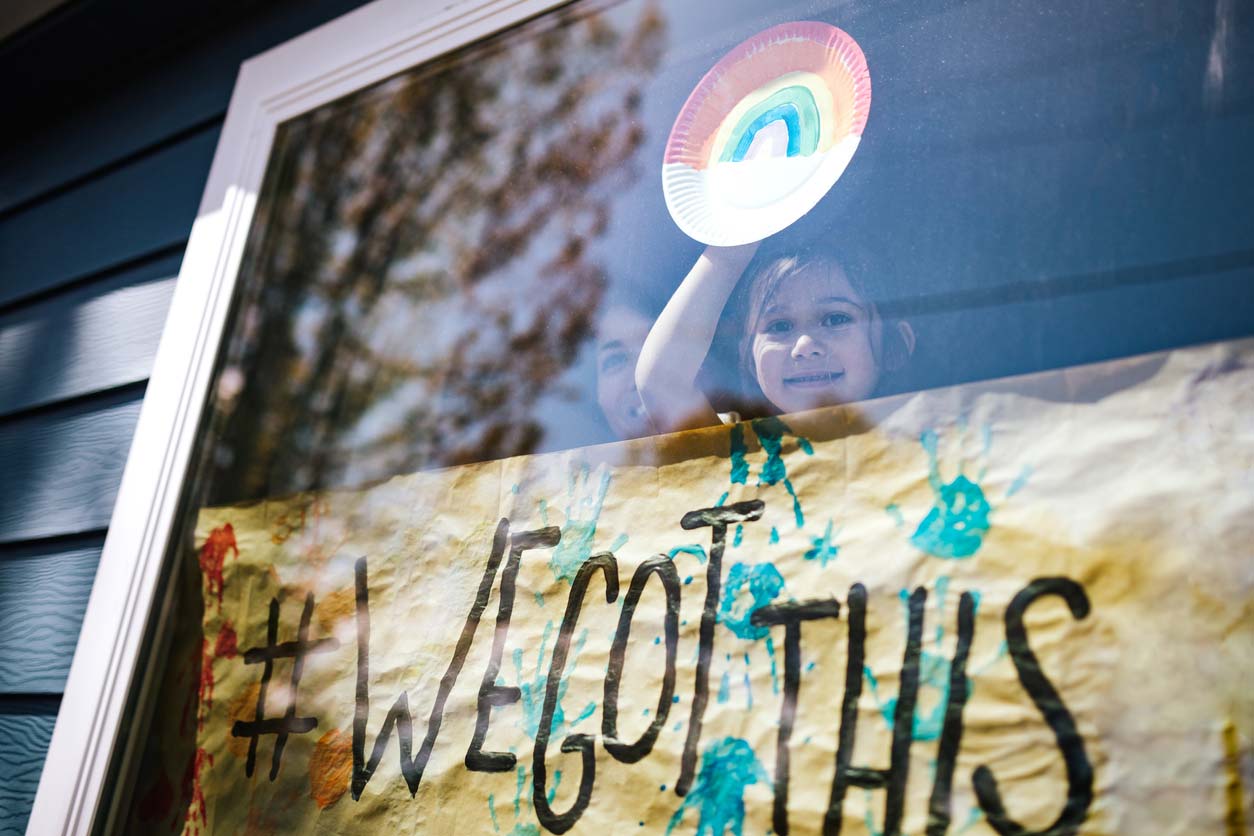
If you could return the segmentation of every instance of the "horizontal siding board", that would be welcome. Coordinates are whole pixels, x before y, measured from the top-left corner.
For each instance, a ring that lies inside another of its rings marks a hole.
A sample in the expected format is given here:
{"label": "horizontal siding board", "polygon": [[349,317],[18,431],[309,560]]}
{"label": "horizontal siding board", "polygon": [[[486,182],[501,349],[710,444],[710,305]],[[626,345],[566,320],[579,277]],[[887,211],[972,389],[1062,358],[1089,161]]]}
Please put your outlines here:
{"label": "horizontal siding board", "polygon": [[80,539],[72,544],[61,543],[54,547],[0,547],[0,694],[59,694],[63,691],[103,544],[103,534]]}
{"label": "horizontal siding board", "polygon": [[[290,0],[247,9],[249,16],[227,22],[213,40],[185,45],[160,61],[159,66],[84,102],[52,122],[4,144],[0,151],[0,212],[154,146],[173,136],[223,116],[241,63],[248,58],[362,4],[365,0]],[[215,7],[215,24],[233,11]],[[44,37],[57,37],[55,30]]]}
{"label": "horizontal siding board", "polygon": [[0,462],[5,462],[5,478],[0,484],[0,543],[93,531],[108,525],[141,403],[143,392],[127,389],[92,398],[68,408],[40,412],[0,423]]}
{"label": "horizontal siding board", "polygon": [[113,97],[92,103],[85,112],[75,112],[21,146],[0,151],[0,214],[8,212],[68,183],[72,183],[119,162],[138,155],[190,130],[207,127],[224,117],[235,73],[217,79],[212,72],[202,79],[192,80],[190,71],[173,75],[160,74],[142,79],[137,86],[124,88]]}
{"label": "horizontal siding board", "polygon": [[182,256],[167,256],[150,263],[57,295],[0,316],[0,416],[25,409],[145,380],[149,376]]}
{"label": "horizontal siding board", "polygon": [[184,242],[190,233],[219,134],[219,126],[213,126],[83,186],[0,220],[0,275],[7,277],[0,289],[0,306],[51,289],[67,282]]}
{"label": "horizontal siding board", "polygon": [[20,836],[24,833],[55,722],[55,714],[0,714],[0,836]]}

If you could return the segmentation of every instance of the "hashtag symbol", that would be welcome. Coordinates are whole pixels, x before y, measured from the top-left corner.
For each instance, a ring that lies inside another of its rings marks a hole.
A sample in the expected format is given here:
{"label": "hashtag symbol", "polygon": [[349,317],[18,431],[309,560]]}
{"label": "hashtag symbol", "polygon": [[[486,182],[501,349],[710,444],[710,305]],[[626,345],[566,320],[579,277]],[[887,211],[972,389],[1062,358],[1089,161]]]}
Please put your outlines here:
{"label": "hashtag symbol", "polygon": [[[266,646],[248,649],[243,656],[245,664],[264,664],[259,690],[254,721],[236,721],[232,728],[232,736],[250,739],[245,773],[250,777],[254,774],[258,741],[261,735],[276,735],[269,778],[272,782],[277,777],[283,751],[289,735],[306,733],[318,726],[316,717],[296,717],[296,693],[303,671],[305,657],[312,653],[328,652],[337,649],[340,643],[334,638],[326,638],[311,642],[307,639],[315,598],[311,593],[306,596],[296,642],[277,643],[279,604],[277,597],[270,602]],[[265,713],[268,684],[272,675],[274,659],[293,659],[288,706],[281,717],[266,718]]]}

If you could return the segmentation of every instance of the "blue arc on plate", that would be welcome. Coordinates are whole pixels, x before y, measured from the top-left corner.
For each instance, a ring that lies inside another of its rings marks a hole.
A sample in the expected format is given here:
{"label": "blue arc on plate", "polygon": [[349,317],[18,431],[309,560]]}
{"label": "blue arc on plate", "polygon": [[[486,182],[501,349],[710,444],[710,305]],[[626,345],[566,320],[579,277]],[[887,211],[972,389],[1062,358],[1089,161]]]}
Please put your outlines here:
{"label": "blue arc on plate", "polygon": [[818,147],[820,120],[819,111],[812,92],[804,86],[794,85],[780,90],[748,110],[737,123],[720,158],[721,162],[738,162],[743,161],[759,131],[778,120],[786,125],[788,140],[786,156],[791,157],[814,154]]}

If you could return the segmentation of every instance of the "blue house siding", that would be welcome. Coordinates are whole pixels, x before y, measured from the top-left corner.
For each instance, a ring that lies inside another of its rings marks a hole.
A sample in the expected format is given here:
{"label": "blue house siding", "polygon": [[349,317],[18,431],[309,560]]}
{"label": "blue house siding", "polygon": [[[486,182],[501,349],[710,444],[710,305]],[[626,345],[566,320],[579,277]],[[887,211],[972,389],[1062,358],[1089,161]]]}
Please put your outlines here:
{"label": "blue house siding", "polygon": [[363,0],[286,0],[262,4],[234,0],[203,7],[142,0],[75,0],[0,44],[0,76],[15,82],[6,104],[6,130],[0,140],[0,481],[0,836],[24,832],[164,319],[239,65],[245,59],[360,5]]}

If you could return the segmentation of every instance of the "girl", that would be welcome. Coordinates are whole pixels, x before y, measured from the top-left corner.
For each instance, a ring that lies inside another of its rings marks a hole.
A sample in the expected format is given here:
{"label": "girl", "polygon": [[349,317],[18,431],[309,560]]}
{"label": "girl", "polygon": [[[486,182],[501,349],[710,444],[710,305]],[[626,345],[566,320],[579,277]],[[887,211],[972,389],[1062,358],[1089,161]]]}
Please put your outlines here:
{"label": "girl", "polygon": [[[868,271],[855,269],[855,261],[809,249],[770,260],[752,272],[747,284],[740,352],[742,372],[777,412],[785,413],[854,402],[878,394],[887,375],[903,367],[913,352],[916,336],[907,321],[883,320],[867,287]],[[757,243],[736,247],[708,247],[684,279],[649,332],[636,366],[636,382],[645,408],[659,432],[669,432],[715,424],[721,420],[696,383],[697,374],[709,352],[722,311],[757,250]]]}

